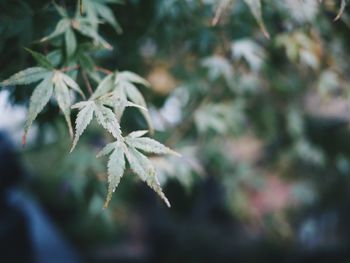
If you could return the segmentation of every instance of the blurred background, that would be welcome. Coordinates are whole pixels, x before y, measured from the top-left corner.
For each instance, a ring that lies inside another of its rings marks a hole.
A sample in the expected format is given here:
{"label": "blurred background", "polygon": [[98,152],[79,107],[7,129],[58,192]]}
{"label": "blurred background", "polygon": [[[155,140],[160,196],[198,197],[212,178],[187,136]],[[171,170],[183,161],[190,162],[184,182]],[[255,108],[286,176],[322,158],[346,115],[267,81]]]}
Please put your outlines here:
{"label": "blurred background", "polygon": [[[0,89],[0,262],[336,262],[350,262],[350,131],[349,76],[350,14],[346,8],[339,20],[334,21],[342,1],[324,0],[278,0],[262,1],[262,16],[265,26],[254,18],[260,14],[243,0],[125,0],[123,5],[114,5],[121,1],[85,0],[105,3],[112,10],[123,30],[123,34],[117,34],[114,29],[102,24],[101,33],[114,47],[113,51],[97,50],[93,56],[97,64],[110,69],[131,70],[145,77],[152,85],[151,89],[141,89],[147,101],[155,129],[154,138],[181,153],[182,157],[152,157],[165,193],[172,204],[170,209],[131,173],[126,174],[115,193],[108,209],[102,209],[107,190],[106,177],[106,160],[95,158],[97,152],[107,143],[105,133],[96,125],[90,126],[74,153],[68,154],[71,142],[62,116],[53,102],[39,115],[34,128],[30,131],[27,146],[23,149],[20,144],[30,96],[34,86],[20,86]],[[0,80],[4,79],[18,71],[36,64],[22,48],[37,46],[37,41],[53,29],[59,18],[51,2],[47,0],[0,0]],[[121,121],[124,132],[148,128],[138,111],[128,110]],[[74,9],[77,2],[57,0],[58,4]]]}

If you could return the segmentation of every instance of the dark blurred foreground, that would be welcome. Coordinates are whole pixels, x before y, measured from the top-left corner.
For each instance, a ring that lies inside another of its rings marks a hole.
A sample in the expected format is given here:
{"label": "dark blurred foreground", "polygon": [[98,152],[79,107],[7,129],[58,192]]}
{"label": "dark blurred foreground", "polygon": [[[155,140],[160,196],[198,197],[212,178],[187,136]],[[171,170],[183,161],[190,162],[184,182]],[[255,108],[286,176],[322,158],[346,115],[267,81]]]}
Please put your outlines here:
{"label": "dark blurred foreground", "polygon": [[[222,205],[223,192],[217,181],[212,177],[199,184],[189,196],[177,183],[171,183],[167,188],[167,192],[176,202],[173,208],[167,209],[157,201],[150,191],[144,192],[144,188],[140,188],[141,194],[128,217],[127,230],[117,242],[103,242],[92,247],[86,246],[82,240],[70,240],[70,234],[60,230],[61,220],[74,220],[74,213],[67,213],[57,208],[41,207],[25,189],[32,184],[6,134],[0,133],[0,144],[1,195],[0,204],[0,262],[350,262],[350,228],[348,222],[350,218],[350,198],[344,199],[335,206],[314,207],[295,216],[293,224],[289,230],[292,234],[285,234],[283,226],[277,224],[274,228],[283,230],[272,232],[263,225],[284,221],[279,219],[278,213],[275,218],[265,218],[263,223],[249,221],[245,224],[236,220],[232,216]],[[191,203],[187,207],[180,203]],[[80,235],[89,236],[88,232]]]}

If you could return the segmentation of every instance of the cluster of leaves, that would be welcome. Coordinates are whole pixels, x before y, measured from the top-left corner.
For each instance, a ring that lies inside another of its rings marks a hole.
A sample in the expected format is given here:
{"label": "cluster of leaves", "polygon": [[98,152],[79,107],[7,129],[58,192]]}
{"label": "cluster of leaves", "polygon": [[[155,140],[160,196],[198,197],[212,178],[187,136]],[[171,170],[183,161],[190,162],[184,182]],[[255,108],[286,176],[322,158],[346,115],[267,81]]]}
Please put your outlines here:
{"label": "cluster of leaves", "polygon": [[[89,46],[78,42],[76,37],[85,37],[92,40],[92,45],[98,48],[112,49],[111,45],[99,34],[99,26],[100,22],[106,22],[115,28],[117,32],[122,31],[107,3],[121,3],[115,0],[86,0],[83,7],[79,4],[76,9],[74,17],[70,17],[68,11],[54,3],[55,8],[61,17],[52,33],[40,40],[41,42],[62,40],[60,46],[46,55],[27,49],[40,66],[28,68],[17,73],[0,83],[1,86],[8,87],[20,85],[26,85],[39,82],[32,94],[30,99],[28,116],[24,127],[23,144],[25,144],[27,134],[34,121],[53,96],[65,118],[70,133],[73,138],[73,130],[71,122],[71,109],[79,109],[75,122],[75,132],[71,152],[75,148],[81,135],[95,116],[98,123],[113,136],[115,142],[107,145],[98,156],[102,156],[110,154],[108,162],[108,194],[105,204],[106,208],[125,171],[125,156],[131,169],[170,206],[169,202],[162,191],[152,164],[143,152],[157,154],[178,154],[162,144],[148,137],[143,137],[148,131],[135,131],[124,137],[121,130],[120,121],[126,107],[135,107],[140,109],[148,124],[152,133],[153,129],[145,100],[135,84],[149,86],[148,82],[136,74],[128,71],[114,72],[94,66],[93,60],[89,53]],[[77,74],[71,74],[80,70],[89,93],[88,100],[80,87]],[[92,90],[88,77],[97,83],[96,91]],[[106,76],[101,79],[99,72],[103,72]],[[85,15],[80,11],[85,8]],[[64,49],[66,54],[61,54]],[[80,95],[80,101],[76,95]]]}
{"label": "cluster of leaves", "polygon": [[[347,25],[349,20],[345,11],[346,1],[342,0],[340,7],[332,1],[304,1],[282,0],[265,1],[255,0],[155,1],[151,3],[154,13],[147,18],[143,17],[145,1],[133,1],[130,5],[139,10],[140,19],[149,21],[142,30],[148,34],[126,43],[130,50],[140,50],[140,55],[144,60],[133,61],[138,65],[144,63],[160,79],[176,79],[170,85],[182,84],[172,92],[172,88],[162,91],[144,79],[129,71],[113,72],[97,67],[91,53],[101,48],[111,49],[111,45],[99,29],[101,24],[108,23],[118,34],[121,29],[108,4],[121,3],[116,0],[81,0],[82,8],[76,8],[74,15],[58,5],[54,5],[61,18],[50,35],[40,39],[50,47],[47,57],[30,50],[40,66],[23,71],[3,82],[3,86],[20,85],[41,81],[33,93],[25,126],[25,135],[37,115],[54,95],[72,134],[71,109],[78,109],[72,151],[77,145],[79,138],[94,118],[116,140],[107,145],[98,156],[109,155],[108,163],[109,185],[107,205],[125,170],[126,160],[132,170],[168,203],[160,188],[154,169],[160,170],[163,182],[174,177],[189,185],[191,175],[209,173],[215,171],[223,175],[225,182],[232,180],[235,184],[225,184],[228,191],[243,192],[233,175],[245,173],[238,162],[248,166],[257,174],[265,174],[257,164],[263,158],[261,153],[248,158],[239,146],[243,143],[248,149],[250,144],[274,145],[282,141],[287,143],[277,147],[273,160],[265,167],[276,167],[301,161],[311,165],[321,166],[331,162],[324,150],[313,142],[307,130],[307,118],[315,115],[315,108],[309,109],[308,97],[322,101],[323,96],[332,101],[338,93],[346,94],[346,62],[340,54],[347,54],[341,36],[334,34],[334,40],[329,42],[325,35],[334,29],[334,18]],[[187,146],[179,150],[189,161],[180,165],[172,156],[166,158],[161,168],[159,159],[146,157],[143,153],[165,154],[174,152],[150,138],[142,137],[146,131],[135,131],[124,137],[120,127],[121,119],[126,107],[136,107],[144,117],[152,134],[151,114],[159,117],[155,129],[163,129],[169,136],[169,144],[196,144],[196,151],[189,151]],[[145,100],[137,85],[153,88],[160,92],[165,101],[163,108],[148,112]],[[170,120],[174,112],[167,109],[168,105],[179,108],[179,120]],[[90,89],[89,79],[93,82],[96,89]],[[84,100],[78,102],[76,94]],[[88,89],[80,90],[83,85]],[[181,96],[175,93],[181,90]]]}

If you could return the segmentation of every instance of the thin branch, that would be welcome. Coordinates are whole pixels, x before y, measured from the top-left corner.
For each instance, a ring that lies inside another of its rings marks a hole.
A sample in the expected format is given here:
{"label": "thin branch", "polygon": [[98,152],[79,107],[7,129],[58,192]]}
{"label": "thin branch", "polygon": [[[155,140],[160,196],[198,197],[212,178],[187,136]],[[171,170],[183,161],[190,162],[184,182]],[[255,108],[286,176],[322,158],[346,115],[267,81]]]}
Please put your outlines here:
{"label": "thin branch", "polygon": [[78,65],[73,65],[75,66],[71,66],[65,67],[60,69],[61,72],[66,72],[79,69],[81,67]]}
{"label": "thin branch", "polygon": [[83,70],[82,69],[82,73],[83,79],[84,81],[88,91],[91,96],[93,94],[93,90],[90,83],[87,75],[85,71]]}
{"label": "thin branch", "polygon": [[97,66],[95,66],[95,69],[100,72],[104,73],[108,75],[113,73],[113,71],[107,69]]}

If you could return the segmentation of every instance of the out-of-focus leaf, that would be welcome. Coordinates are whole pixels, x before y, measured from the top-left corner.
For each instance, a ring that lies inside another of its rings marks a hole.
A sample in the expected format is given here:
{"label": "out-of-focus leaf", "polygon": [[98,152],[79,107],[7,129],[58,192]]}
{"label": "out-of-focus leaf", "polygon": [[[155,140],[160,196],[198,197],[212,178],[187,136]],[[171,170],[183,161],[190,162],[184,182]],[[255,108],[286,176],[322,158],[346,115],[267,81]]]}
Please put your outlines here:
{"label": "out-of-focus leaf", "polygon": [[70,24],[71,23],[69,19],[63,18],[65,19],[61,19],[56,26],[56,27],[53,32],[49,34],[49,35],[45,37],[40,40],[42,42],[49,40],[58,36],[64,33],[69,28]]}
{"label": "out-of-focus leaf", "polygon": [[270,36],[267,30],[262,17],[261,5],[261,1],[259,0],[244,0],[249,7],[252,13],[256,19],[260,28],[265,36],[265,37],[269,39],[270,37]]}
{"label": "out-of-focus leaf", "polygon": [[27,48],[24,49],[29,52],[38,63],[41,66],[48,69],[54,69],[53,65],[51,63],[47,58],[47,57],[37,52],[31,50]]}
{"label": "out-of-focus leaf", "polygon": [[194,119],[197,128],[200,133],[205,133],[211,130],[219,134],[226,134],[230,131],[234,131],[235,133],[239,133],[242,129],[243,124],[244,120],[243,110],[244,104],[239,101],[223,104],[208,104],[204,105],[196,110]]}
{"label": "out-of-focus leaf", "polygon": [[208,57],[202,60],[201,65],[206,68],[208,69],[208,76],[211,81],[215,81],[221,77],[226,81],[229,86],[231,86],[233,81],[233,69],[229,61],[225,58],[221,56],[215,55],[214,56]]}
{"label": "out-of-focus leaf", "polygon": [[341,5],[338,13],[334,20],[335,21],[336,21],[341,18],[341,17],[345,10],[346,6],[347,5],[346,0],[341,0]]}
{"label": "out-of-focus leaf", "polygon": [[75,35],[72,29],[70,28],[68,28],[65,33],[65,42],[67,57],[71,57],[75,52],[76,51],[77,43]]}
{"label": "out-of-focus leaf", "polygon": [[235,60],[244,59],[248,64],[252,71],[259,71],[261,68],[264,62],[266,55],[264,49],[252,40],[248,39],[242,39],[233,42],[231,48],[232,56]]}
{"label": "out-of-focus leaf", "polygon": [[107,4],[120,4],[124,2],[120,1],[101,1],[89,0],[85,0],[86,11],[87,17],[88,17],[90,21],[97,24],[99,21],[106,22],[112,26],[117,32],[118,33],[122,33],[122,29],[118,22],[117,21],[111,9]]}
{"label": "out-of-focus leaf", "polygon": [[115,17],[111,9],[108,7],[100,3],[96,2],[95,5],[96,12],[97,12],[99,16],[112,26],[117,32],[118,33],[122,33],[122,29],[121,27],[115,18]]}
{"label": "out-of-focus leaf", "polygon": [[100,45],[105,48],[110,50],[113,49],[111,45],[98,33],[96,28],[95,28],[89,23],[82,19],[77,19],[73,25],[74,28],[83,35],[93,39],[96,45]]}

